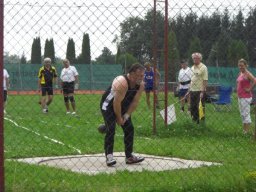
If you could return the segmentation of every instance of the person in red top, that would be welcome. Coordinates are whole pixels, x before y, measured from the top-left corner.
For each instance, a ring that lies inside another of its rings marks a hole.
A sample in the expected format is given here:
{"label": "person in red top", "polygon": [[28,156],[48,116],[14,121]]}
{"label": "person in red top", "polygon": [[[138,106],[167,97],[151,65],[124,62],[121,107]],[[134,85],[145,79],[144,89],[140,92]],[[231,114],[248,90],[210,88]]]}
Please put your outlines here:
{"label": "person in red top", "polygon": [[246,60],[242,59],[241,58],[238,62],[238,66],[240,71],[237,78],[237,90],[238,100],[239,110],[242,118],[243,126],[243,130],[244,134],[247,134],[249,132],[251,121],[250,110],[250,106],[252,99],[252,92],[251,92],[255,84],[255,78],[249,70],[247,69],[248,65]]}

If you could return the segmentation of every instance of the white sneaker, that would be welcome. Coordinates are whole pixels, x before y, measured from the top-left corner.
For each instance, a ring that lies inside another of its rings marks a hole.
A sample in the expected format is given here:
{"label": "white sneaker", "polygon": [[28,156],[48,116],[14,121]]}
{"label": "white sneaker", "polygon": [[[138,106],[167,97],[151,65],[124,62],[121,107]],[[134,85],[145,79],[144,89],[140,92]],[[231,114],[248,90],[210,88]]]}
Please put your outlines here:
{"label": "white sneaker", "polygon": [[70,114],[75,115],[76,115],[76,112],[73,112]]}
{"label": "white sneaker", "polygon": [[67,111],[66,114],[71,114],[71,112],[69,111]]}
{"label": "white sneaker", "polygon": [[116,160],[114,159],[113,158],[113,154],[108,154],[106,158],[106,162],[107,166],[112,166],[116,164]]}

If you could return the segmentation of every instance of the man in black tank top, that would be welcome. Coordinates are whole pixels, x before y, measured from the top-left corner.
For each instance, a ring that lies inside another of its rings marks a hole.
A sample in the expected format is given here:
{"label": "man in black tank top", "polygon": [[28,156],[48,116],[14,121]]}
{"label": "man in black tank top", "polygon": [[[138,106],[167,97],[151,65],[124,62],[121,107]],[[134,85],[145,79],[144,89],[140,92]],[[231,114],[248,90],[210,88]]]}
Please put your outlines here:
{"label": "man in black tank top", "polygon": [[131,119],[131,115],[135,110],[137,106],[142,93],[144,90],[144,85],[143,81],[145,68],[141,65],[136,63],[132,65],[127,74],[118,76],[114,79],[112,84],[105,92],[102,97],[100,104],[101,111],[104,119],[105,125],[98,127],[104,129],[106,134],[105,137],[104,147],[106,158],[106,162],[107,166],[112,166],[117,163],[113,157],[114,139],[116,123],[117,124],[122,127],[124,132],[124,138],[126,161],[127,164],[131,164],[141,162],[145,159],[142,157],[138,157],[132,154],[133,150],[134,132],[134,127]]}

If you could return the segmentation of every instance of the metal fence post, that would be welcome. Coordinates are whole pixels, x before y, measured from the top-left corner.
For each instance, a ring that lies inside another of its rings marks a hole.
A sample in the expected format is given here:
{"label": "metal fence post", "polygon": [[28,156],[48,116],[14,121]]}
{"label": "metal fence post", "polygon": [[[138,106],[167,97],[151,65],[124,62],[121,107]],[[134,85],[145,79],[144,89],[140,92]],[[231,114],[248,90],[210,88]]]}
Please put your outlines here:
{"label": "metal fence post", "polygon": [[[3,99],[3,91],[2,91],[0,95],[0,103],[1,107],[0,112],[0,119],[1,117],[0,124],[0,191],[3,192],[4,190],[4,168],[4,140],[3,117],[3,104],[4,106]],[[3,4],[3,0],[0,0],[0,78],[0,90],[3,90],[3,52],[3,14],[4,8]]]}

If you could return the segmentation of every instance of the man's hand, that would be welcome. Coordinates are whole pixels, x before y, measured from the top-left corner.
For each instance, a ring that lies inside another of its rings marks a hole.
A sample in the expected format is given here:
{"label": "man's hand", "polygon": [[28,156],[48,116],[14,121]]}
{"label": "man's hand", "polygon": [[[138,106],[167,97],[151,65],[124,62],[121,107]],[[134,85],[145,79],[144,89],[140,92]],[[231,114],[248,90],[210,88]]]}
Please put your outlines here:
{"label": "man's hand", "polygon": [[126,112],[123,116],[124,124],[130,117],[131,116],[127,113]]}
{"label": "man's hand", "polygon": [[245,92],[249,93],[251,90],[251,88],[245,88],[245,90],[244,88]]}
{"label": "man's hand", "polygon": [[201,100],[204,96],[204,92],[200,92],[200,98]]}
{"label": "man's hand", "polygon": [[190,91],[189,91],[185,94],[184,98],[186,98],[190,95]]}
{"label": "man's hand", "polygon": [[116,123],[120,126],[124,125],[125,122],[123,118],[117,118]]}
{"label": "man's hand", "polygon": [[75,83],[74,89],[77,90],[79,89],[79,84],[77,83]]}

